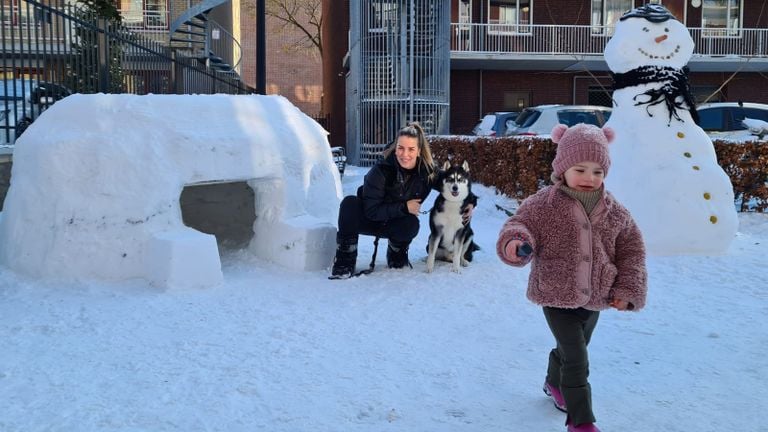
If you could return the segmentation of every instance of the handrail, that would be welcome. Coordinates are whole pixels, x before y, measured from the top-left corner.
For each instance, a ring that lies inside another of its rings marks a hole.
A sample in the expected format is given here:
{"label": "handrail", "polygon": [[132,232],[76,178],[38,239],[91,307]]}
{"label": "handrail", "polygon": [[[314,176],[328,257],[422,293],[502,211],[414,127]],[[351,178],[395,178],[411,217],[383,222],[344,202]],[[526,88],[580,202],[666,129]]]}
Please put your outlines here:
{"label": "handrail", "polygon": [[[232,69],[240,75],[240,65],[242,58],[242,47],[238,40],[227,30],[215,21],[209,19],[209,24],[206,31],[209,42],[209,50],[215,55],[220,55],[225,52],[228,52],[231,48],[232,60]],[[218,31],[218,38],[214,38],[215,32]]]}
{"label": "handrail", "polygon": [[[501,24],[451,23],[451,53],[550,55],[587,55],[602,56],[606,45],[613,32],[613,26],[579,25],[543,25],[527,24],[523,25]],[[768,58],[768,29],[743,28],[734,29],[688,28],[695,43],[694,56],[732,56],[752,58]]]}
{"label": "handrail", "polygon": [[205,13],[219,5],[229,2],[230,0],[205,0],[202,2],[197,4],[186,10],[174,20],[170,27],[169,32],[170,34],[174,34],[181,26],[186,24],[192,18]]}

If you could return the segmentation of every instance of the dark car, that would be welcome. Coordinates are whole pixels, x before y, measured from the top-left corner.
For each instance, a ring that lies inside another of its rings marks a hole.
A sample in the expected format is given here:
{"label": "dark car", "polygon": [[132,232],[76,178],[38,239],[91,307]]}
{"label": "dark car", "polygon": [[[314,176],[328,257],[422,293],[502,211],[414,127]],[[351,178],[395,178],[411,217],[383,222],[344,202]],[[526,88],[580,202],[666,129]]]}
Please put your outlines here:
{"label": "dark car", "polygon": [[699,126],[712,138],[731,140],[738,140],[753,139],[757,136],[762,137],[767,131],[765,125],[760,126],[753,123],[768,122],[768,105],[756,103],[728,102],[718,102],[699,105],[697,109],[700,119]]}
{"label": "dark car", "polygon": [[57,101],[74,93],[65,86],[49,82],[24,79],[17,79],[13,80],[0,80],[0,143],[12,144],[40,114]]}

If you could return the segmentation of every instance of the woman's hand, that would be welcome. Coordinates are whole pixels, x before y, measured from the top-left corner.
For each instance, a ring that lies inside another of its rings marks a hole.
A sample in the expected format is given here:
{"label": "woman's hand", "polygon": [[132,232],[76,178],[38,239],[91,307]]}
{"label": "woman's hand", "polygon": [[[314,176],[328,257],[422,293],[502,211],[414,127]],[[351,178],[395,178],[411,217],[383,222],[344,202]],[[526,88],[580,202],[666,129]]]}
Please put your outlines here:
{"label": "woman's hand", "polygon": [[421,203],[421,199],[411,199],[406,202],[408,212],[413,215],[418,216],[420,212]]}
{"label": "woman's hand", "polygon": [[471,220],[474,209],[474,205],[472,204],[468,204],[466,208],[462,214],[462,221],[463,225],[467,225],[470,221]]}

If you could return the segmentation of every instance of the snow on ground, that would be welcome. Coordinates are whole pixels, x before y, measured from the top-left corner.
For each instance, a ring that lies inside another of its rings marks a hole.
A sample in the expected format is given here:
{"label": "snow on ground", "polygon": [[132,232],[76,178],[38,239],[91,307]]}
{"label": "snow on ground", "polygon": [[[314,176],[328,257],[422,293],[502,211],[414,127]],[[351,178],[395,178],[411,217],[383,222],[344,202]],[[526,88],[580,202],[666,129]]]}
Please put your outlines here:
{"label": "snow on ground", "polygon": [[[65,431],[345,431],[447,432],[452,431],[563,431],[564,415],[555,409],[541,391],[548,352],[553,342],[539,308],[524,299],[528,271],[505,266],[496,258],[494,244],[505,215],[494,204],[513,209],[514,203],[484,187],[475,187],[481,201],[472,222],[482,249],[471,266],[456,276],[444,262],[431,274],[424,273],[427,215],[422,216],[422,229],[411,251],[414,270],[386,270],[383,241],[375,274],[345,281],[328,281],[326,272],[291,272],[234,250],[223,256],[225,284],[216,288],[166,292],[139,282],[115,284],[63,284],[35,281],[0,268],[0,431]],[[603,312],[591,345],[591,382],[598,425],[606,432],[652,430],[671,432],[765,431],[764,406],[768,396],[768,338],[763,325],[768,308],[768,291],[765,280],[768,214],[740,214],[740,232],[724,257],[650,257],[648,308],[638,313]],[[364,168],[348,167],[342,186],[351,194],[361,182]],[[359,268],[368,265],[372,250],[372,238],[361,236]]]}

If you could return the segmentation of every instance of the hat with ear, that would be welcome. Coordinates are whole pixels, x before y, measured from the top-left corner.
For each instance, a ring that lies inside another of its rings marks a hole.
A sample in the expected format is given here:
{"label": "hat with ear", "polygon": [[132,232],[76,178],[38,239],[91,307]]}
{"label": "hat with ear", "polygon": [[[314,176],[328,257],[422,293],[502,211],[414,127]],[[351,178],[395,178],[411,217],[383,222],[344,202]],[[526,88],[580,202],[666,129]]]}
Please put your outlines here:
{"label": "hat with ear", "polygon": [[610,158],[608,144],[613,141],[615,134],[612,128],[607,127],[601,128],[588,124],[580,123],[571,127],[561,124],[556,125],[551,132],[551,140],[557,144],[557,152],[552,164],[554,177],[562,178],[563,173],[571,167],[581,162],[595,162],[602,167],[606,175],[610,166]]}

